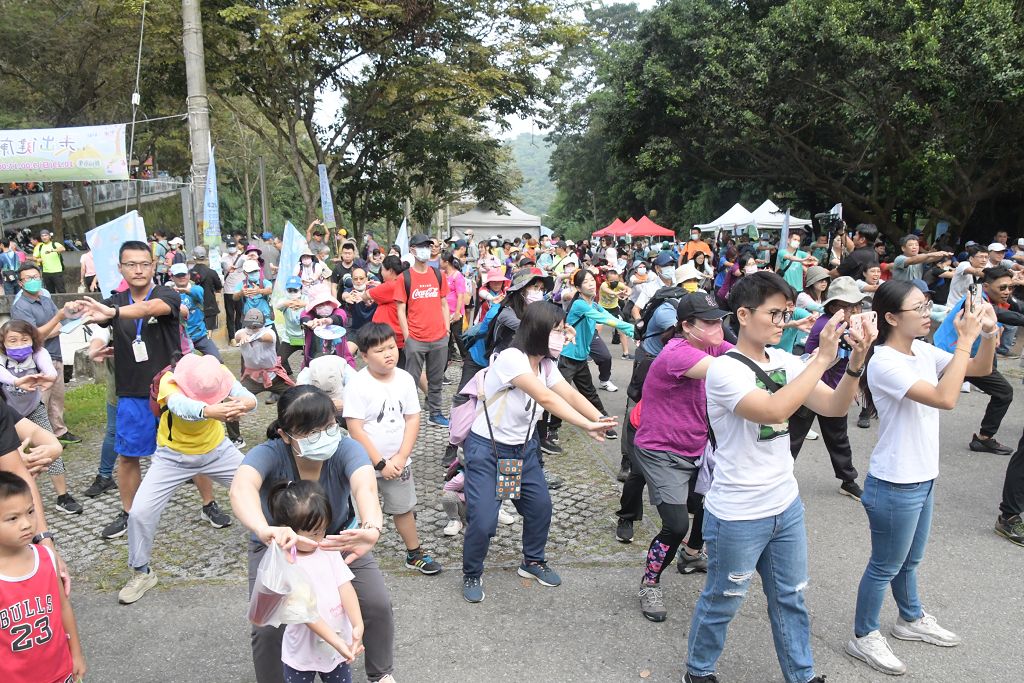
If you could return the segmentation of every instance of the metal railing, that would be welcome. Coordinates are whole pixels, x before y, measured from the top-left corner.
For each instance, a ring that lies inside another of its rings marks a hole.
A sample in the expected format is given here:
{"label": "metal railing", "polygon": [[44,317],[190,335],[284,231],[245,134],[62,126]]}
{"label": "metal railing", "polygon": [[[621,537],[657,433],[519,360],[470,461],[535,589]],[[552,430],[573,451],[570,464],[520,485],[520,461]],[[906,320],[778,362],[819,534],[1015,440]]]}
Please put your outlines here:
{"label": "metal railing", "polygon": [[[112,204],[130,202],[134,200],[151,201],[178,191],[185,184],[180,177],[163,179],[96,182],[89,185],[89,189],[93,192],[95,209],[100,209]],[[37,222],[50,216],[52,212],[52,191],[0,198],[0,222],[7,228],[20,228],[25,224]],[[72,187],[65,187],[61,195],[63,211],[68,212],[83,208],[83,204],[79,195]]]}

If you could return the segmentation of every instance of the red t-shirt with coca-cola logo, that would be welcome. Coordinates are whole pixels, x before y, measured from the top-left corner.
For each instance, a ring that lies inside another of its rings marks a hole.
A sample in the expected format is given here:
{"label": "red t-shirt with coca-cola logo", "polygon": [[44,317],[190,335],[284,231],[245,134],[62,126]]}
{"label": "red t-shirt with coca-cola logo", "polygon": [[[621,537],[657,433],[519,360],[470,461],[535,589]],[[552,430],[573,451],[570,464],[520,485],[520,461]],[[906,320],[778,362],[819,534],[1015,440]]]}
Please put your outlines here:
{"label": "red t-shirt with coca-cola logo", "polygon": [[448,294],[448,283],[443,274],[439,279],[436,270],[428,267],[427,272],[419,273],[414,268],[409,270],[410,280],[408,297],[405,286],[405,272],[396,277],[395,300],[406,303],[406,313],[408,324],[409,338],[422,342],[435,342],[445,337],[449,330],[449,322],[443,318],[442,301]]}

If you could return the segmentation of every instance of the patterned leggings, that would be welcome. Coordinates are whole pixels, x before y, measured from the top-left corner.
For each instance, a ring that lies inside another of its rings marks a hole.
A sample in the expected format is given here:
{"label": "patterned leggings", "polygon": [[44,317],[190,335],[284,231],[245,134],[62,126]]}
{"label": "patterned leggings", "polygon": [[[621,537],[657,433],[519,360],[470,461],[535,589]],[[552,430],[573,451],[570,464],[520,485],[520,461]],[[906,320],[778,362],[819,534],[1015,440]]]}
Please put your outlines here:
{"label": "patterned leggings", "polygon": [[[30,414],[26,416],[30,421],[52,433],[53,431],[52,426],[49,420],[46,406],[40,402]],[[48,466],[47,473],[52,476],[61,475],[65,474],[65,467],[62,457],[58,457]]]}
{"label": "patterned leggings", "polygon": [[299,671],[290,667],[286,664],[283,664],[285,683],[314,683],[316,677],[319,673],[320,679],[323,683],[351,683],[352,680],[350,666],[344,662],[333,670],[329,672]]}

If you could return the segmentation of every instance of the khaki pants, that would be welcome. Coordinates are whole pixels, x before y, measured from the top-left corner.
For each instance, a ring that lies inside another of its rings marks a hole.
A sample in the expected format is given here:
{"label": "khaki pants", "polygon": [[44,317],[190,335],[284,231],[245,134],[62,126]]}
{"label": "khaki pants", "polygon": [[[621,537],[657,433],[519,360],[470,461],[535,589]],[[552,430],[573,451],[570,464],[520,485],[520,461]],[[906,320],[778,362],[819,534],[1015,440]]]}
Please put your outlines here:
{"label": "khaki pants", "polygon": [[46,407],[49,420],[54,434],[59,437],[63,436],[68,430],[63,418],[66,387],[64,381],[63,362],[55,359],[53,363],[57,373],[57,378],[51,387],[43,392],[41,398]]}

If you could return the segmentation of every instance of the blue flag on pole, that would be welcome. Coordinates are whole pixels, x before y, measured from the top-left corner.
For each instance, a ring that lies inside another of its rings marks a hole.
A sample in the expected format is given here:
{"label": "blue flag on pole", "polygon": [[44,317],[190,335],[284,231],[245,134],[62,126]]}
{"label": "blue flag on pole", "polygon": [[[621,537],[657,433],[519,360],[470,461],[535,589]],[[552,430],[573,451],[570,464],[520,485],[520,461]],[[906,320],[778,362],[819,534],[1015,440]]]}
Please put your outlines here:
{"label": "blue flag on pole", "polygon": [[333,201],[328,178],[326,165],[320,164],[318,169],[322,210],[322,218],[324,225],[327,230],[334,231],[337,226]]}
{"label": "blue flag on pole", "polygon": [[132,240],[137,240],[145,243],[147,238],[143,218],[134,210],[122,216],[86,232],[86,241],[92,251],[99,287],[104,297],[109,297],[115,288],[121,283],[122,275],[119,266],[119,250],[122,243]]}
{"label": "blue flag on pole", "polygon": [[209,153],[209,163],[204,196],[203,217],[203,241],[208,247],[220,244],[221,236],[216,170],[214,150],[211,146]]}

